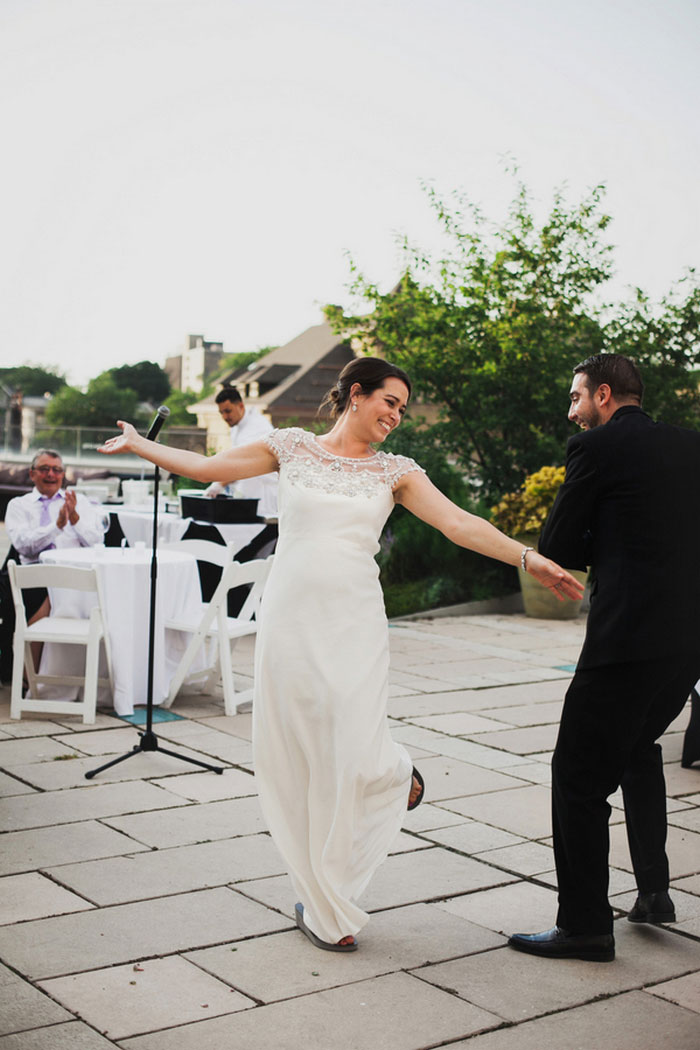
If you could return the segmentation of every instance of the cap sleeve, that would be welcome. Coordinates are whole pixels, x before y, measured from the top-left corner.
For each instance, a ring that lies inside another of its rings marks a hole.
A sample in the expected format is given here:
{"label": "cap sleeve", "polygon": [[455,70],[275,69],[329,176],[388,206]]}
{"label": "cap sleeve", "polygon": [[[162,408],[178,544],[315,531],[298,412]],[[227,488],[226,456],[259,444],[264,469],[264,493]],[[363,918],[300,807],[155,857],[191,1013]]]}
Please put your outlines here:
{"label": "cap sleeve", "polygon": [[304,432],[301,428],[293,427],[292,428],[274,429],[264,437],[264,440],[277,459],[280,466],[287,462],[292,458],[294,449],[300,444],[303,439]]}
{"label": "cap sleeve", "polygon": [[387,479],[392,489],[393,489],[401,478],[409,473],[417,471],[425,473],[424,469],[414,459],[404,456],[391,453],[387,453],[385,467]]}

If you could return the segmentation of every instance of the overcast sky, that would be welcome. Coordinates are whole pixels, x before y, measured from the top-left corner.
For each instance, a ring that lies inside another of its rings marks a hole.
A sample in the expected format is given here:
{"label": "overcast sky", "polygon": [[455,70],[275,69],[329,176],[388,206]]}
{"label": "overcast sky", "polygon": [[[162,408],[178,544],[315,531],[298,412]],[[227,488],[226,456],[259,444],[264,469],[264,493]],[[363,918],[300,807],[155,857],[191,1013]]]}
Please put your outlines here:
{"label": "overcast sky", "polygon": [[429,179],[441,193],[461,188],[497,221],[514,192],[500,158],[511,154],[543,209],[556,186],[567,182],[572,201],[601,180],[607,184],[617,271],[615,294],[637,284],[658,298],[688,266],[700,263],[700,139],[698,115],[700,4],[689,0],[368,0],[0,0],[0,108],[3,159],[0,169],[0,351],[4,364],[55,364],[79,385],[107,367],[176,354],[190,331],[223,342],[228,352],[284,343],[321,318],[322,303],[349,303],[347,251],[369,277],[388,289],[398,276],[398,235],[431,247],[438,235],[420,181]]}

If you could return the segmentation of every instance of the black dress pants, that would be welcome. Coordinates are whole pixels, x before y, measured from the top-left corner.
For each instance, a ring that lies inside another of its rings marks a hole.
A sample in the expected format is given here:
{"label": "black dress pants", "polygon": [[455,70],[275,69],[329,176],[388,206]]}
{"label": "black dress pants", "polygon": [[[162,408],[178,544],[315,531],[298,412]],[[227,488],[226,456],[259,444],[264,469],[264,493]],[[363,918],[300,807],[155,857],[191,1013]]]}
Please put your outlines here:
{"label": "black dress pants", "polygon": [[700,658],[695,655],[664,660],[611,665],[577,671],[567,692],[552,764],[553,776],[552,795],[554,848],[559,890],[558,926],[574,934],[600,934],[612,932],[612,912],[608,900],[609,806],[607,799],[618,787],[622,787],[629,846],[636,881],[640,893],[668,889],[669,870],[666,852],[666,799],[661,747],[656,741],[682,709],[700,673]]}

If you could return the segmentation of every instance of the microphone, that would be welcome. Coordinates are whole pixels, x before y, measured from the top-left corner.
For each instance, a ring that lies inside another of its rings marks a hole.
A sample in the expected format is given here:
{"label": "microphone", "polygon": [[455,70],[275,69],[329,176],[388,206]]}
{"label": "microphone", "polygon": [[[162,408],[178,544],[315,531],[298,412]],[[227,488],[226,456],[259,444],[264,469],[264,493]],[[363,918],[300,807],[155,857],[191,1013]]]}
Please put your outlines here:
{"label": "microphone", "polygon": [[146,437],[147,440],[155,440],[166,419],[170,414],[170,410],[167,406],[161,405],[158,409]]}

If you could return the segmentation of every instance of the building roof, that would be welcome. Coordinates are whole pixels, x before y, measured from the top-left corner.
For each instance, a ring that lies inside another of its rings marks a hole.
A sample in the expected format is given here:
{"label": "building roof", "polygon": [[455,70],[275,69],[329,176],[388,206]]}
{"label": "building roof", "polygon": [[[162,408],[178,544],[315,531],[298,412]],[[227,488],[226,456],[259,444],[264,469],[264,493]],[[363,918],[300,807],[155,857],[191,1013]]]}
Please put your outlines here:
{"label": "building roof", "polygon": [[[275,417],[309,416],[315,413],[324,394],[332,385],[337,374],[355,355],[350,346],[324,322],[309,328],[286,344],[270,352],[243,370],[237,369],[221,378],[221,386],[236,386],[247,403],[265,412],[274,412]],[[215,400],[213,395],[198,404],[203,405]]]}

